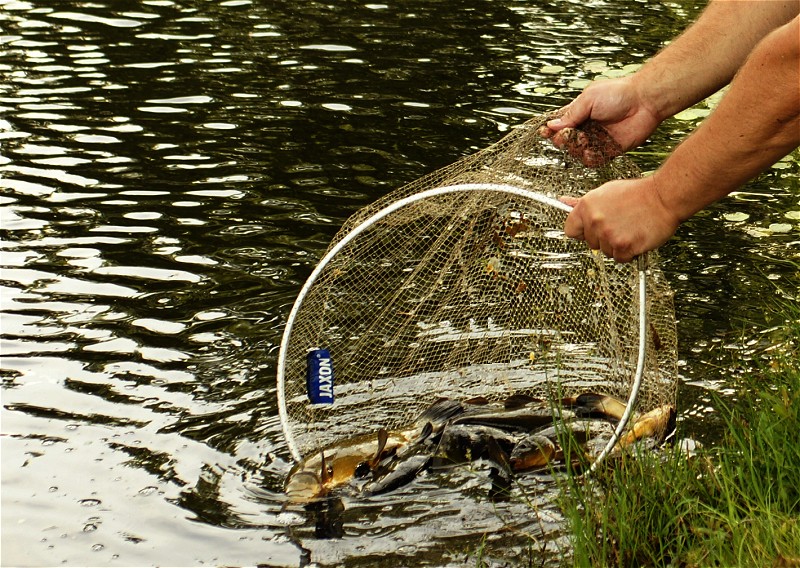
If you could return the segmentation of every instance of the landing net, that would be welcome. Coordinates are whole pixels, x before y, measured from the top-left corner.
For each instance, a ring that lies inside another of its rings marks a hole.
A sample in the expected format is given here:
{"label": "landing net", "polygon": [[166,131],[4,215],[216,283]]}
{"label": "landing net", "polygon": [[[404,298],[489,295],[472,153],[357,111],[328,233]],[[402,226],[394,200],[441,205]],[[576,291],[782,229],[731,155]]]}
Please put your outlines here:
{"label": "landing net", "polygon": [[[562,233],[569,208],[556,200],[561,195],[578,196],[608,180],[637,177],[641,173],[627,157],[618,157],[601,168],[586,168],[536,132],[549,117],[540,116],[523,123],[496,144],[408,184],[356,213],[344,224],[301,291],[290,313],[278,357],[278,392],[281,421],[290,452],[296,461],[326,446],[371,429],[404,427],[440,397],[504,399],[514,393],[544,398],[571,396],[590,391],[616,396],[627,403],[629,412],[644,412],[676,401],[677,351],[672,293],[659,268],[656,252],[632,264],[618,264]],[[582,135],[593,145],[601,134],[590,126]],[[627,415],[617,429],[624,430]]]}

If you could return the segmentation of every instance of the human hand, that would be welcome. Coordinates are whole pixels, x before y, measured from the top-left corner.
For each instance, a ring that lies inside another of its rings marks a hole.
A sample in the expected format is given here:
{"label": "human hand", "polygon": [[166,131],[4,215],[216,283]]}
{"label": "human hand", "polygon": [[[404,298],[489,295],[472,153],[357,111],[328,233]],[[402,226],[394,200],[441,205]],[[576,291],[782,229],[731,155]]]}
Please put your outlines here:
{"label": "human hand", "polygon": [[564,231],[567,236],[585,241],[591,249],[598,250],[620,262],[628,262],[637,256],[660,246],[674,234],[680,222],[678,215],[666,207],[660,196],[655,176],[640,179],[611,181],[589,192],[581,198],[561,197],[561,201],[573,207],[565,222]]}
{"label": "human hand", "polygon": [[[622,153],[642,144],[661,122],[657,114],[640,95],[633,76],[617,79],[603,80],[592,83],[573,101],[561,110],[559,117],[549,121],[540,130],[541,135],[552,140],[557,147],[562,148],[589,167],[601,166]],[[602,126],[613,140],[598,137],[593,141],[582,132],[576,128],[590,119]]]}

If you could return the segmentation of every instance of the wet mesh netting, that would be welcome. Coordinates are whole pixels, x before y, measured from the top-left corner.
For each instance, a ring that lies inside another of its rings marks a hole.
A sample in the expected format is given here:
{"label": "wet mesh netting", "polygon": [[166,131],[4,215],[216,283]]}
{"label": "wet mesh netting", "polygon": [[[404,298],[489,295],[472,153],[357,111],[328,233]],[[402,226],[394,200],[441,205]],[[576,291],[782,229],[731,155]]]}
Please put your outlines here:
{"label": "wet mesh netting", "polygon": [[[300,294],[289,317],[279,355],[278,392],[281,417],[290,451],[296,460],[366,429],[393,428],[407,424],[439,397],[501,399],[517,393],[552,399],[593,390],[629,401],[638,364],[642,371],[636,411],[643,412],[675,401],[677,382],[676,334],[671,290],[658,267],[655,252],[642,263],[618,264],[562,233],[568,209],[555,200],[562,195],[578,196],[610,179],[638,177],[641,173],[627,157],[619,157],[598,168],[587,168],[537,133],[548,117],[537,117],[517,127],[496,144],[408,184],[358,212],[345,223]],[[591,146],[609,146],[601,131],[590,127],[575,135]],[[315,389],[314,404],[309,398],[309,388]],[[322,376],[323,385],[310,385]]]}

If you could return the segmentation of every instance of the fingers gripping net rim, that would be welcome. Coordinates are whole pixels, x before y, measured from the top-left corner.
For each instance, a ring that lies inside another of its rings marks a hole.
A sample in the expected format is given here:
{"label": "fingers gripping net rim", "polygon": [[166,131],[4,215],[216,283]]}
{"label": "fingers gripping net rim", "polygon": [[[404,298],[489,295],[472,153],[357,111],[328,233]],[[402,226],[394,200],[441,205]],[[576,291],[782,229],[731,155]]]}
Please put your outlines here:
{"label": "fingers gripping net rim", "polygon": [[[629,163],[590,171],[564,156],[532,131],[542,124],[542,119],[526,123],[495,145],[393,192],[348,220],[304,286],[290,314],[279,353],[278,394],[282,426],[293,458],[299,460],[325,446],[363,432],[404,426],[440,396],[464,399],[479,395],[498,400],[515,393],[568,396],[593,389],[627,400],[627,411],[616,430],[621,433],[638,396],[644,411],[674,400],[676,367],[674,321],[669,290],[651,258],[647,271],[613,263],[588,250],[584,243],[565,238],[562,228],[569,208],[554,199],[559,194],[577,195],[613,177],[638,175]],[[311,405],[306,396],[306,355],[313,348],[326,348],[332,355],[335,377],[335,404]]]}

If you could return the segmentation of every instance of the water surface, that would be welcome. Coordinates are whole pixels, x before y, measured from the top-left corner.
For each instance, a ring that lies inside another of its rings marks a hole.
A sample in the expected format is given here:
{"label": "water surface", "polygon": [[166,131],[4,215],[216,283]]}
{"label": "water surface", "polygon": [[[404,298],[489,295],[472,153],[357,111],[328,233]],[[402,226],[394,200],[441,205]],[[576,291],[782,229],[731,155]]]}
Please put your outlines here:
{"label": "water surface", "polygon": [[[286,2],[279,0],[84,2],[68,0],[0,1],[0,220],[2,224],[2,563],[8,565],[300,565],[312,561],[322,565],[460,565],[482,557],[498,565],[558,559],[566,550],[557,510],[547,501],[532,509],[521,497],[498,505],[488,502],[489,477],[482,466],[428,477],[384,499],[345,504],[344,511],[285,510],[279,490],[290,465],[277,417],[275,387],[276,353],[290,305],[334,233],[349,215],[392,189],[497,140],[526,117],[566,104],[590,78],[625,73],[655,51],[698,12],[692,3],[494,1],[371,3]],[[783,162],[741,193],[690,221],[663,251],[664,267],[675,289],[681,347],[681,422],[691,436],[714,439],[715,413],[708,392],[735,389],[749,352],[769,341],[767,309],[775,297],[797,294],[799,261],[797,159]],[[644,151],[662,153],[677,143],[694,122],[675,120],[667,122]],[[660,157],[648,153],[636,157],[644,169],[654,168]]]}

